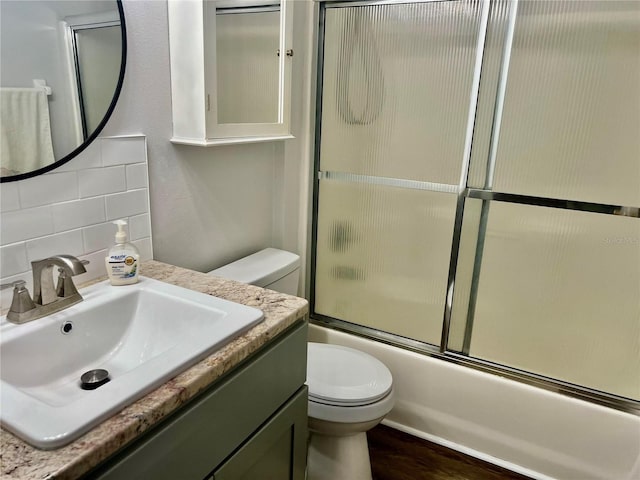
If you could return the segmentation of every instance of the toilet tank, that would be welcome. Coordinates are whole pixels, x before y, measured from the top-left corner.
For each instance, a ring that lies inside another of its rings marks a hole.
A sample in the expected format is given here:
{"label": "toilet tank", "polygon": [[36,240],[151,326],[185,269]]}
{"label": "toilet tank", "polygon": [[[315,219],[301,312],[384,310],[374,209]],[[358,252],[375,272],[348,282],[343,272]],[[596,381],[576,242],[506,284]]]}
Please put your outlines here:
{"label": "toilet tank", "polygon": [[209,274],[250,284],[292,295],[297,295],[299,280],[300,257],[293,253],[273,248],[265,249],[209,272]]}

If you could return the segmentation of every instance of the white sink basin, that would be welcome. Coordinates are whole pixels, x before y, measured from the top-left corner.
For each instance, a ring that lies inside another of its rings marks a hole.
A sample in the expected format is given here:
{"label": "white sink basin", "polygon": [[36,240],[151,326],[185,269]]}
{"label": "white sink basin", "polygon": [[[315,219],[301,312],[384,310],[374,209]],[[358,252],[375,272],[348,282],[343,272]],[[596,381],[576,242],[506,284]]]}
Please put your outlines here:
{"label": "white sink basin", "polygon": [[[106,281],[81,290],[84,301],[61,312],[21,325],[9,324],[4,316],[0,321],[1,402],[0,419],[2,426],[36,447],[47,449],[57,448],[74,440],[127,405],[148,393],[260,322],[264,316],[260,310],[140,276],[139,284],[114,287]],[[83,373],[93,369],[104,369],[109,372],[110,381],[93,390],[82,389],[80,379]]]}

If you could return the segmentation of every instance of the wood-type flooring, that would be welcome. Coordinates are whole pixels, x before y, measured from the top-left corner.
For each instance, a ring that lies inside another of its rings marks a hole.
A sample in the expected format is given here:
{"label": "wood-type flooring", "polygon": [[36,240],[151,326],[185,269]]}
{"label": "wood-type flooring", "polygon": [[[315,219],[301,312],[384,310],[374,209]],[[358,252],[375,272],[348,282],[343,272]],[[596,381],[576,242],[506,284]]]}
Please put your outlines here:
{"label": "wood-type flooring", "polygon": [[372,467],[373,480],[531,480],[527,477],[450,449],[407,434],[383,425],[378,425],[367,433]]}

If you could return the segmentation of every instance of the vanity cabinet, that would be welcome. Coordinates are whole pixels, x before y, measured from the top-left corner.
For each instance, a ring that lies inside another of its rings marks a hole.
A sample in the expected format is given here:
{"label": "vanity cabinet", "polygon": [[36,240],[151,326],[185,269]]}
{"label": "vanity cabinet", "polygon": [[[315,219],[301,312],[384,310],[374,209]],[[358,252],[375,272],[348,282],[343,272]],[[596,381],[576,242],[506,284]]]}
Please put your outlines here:
{"label": "vanity cabinet", "polygon": [[156,480],[253,480],[304,480],[306,467],[307,423],[307,388],[304,384],[306,378],[307,322],[299,322],[274,340],[264,348],[139,440],[87,475],[86,479],[112,480],[152,478]]}
{"label": "vanity cabinet", "polygon": [[292,30],[292,1],[286,0],[169,0],[168,6],[173,131],[172,143],[205,146],[278,140],[293,138],[289,131],[290,103],[290,89],[293,49],[291,44]]}

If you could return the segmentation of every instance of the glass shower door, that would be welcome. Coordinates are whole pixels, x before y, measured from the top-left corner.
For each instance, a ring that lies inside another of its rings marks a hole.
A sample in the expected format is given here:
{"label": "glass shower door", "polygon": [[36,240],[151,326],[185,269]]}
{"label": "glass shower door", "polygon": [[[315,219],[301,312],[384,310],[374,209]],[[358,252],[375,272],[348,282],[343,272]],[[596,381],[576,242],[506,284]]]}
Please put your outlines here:
{"label": "glass shower door", "polygon": [[451,1],[402,4],[354,6],[347,4],[330,4],[325,8],[322,79],[322,121],[319,131],[318,181],[314,305],[315,315],[321,315],[432,344],[440,344],[454,223],[469,129],[470,105],[481,20],[481,1]]}
{"label": "glass shower door", "polygon": [[312,319],[447,360],[625,410],[640,410],[640,2],[623,1],[524,0],[450,1],[404,3],[326,3],[322,11],[316,166]]}
{"label": "glass shower door", "polygon": [[593,1],[557,1],[551,2],[526,1],[514,2],[512,39],[505,39],[502,91],[498,92],[491,138],[490,154],[473,171],[486,173],[469,177],[470,194],[466,199],[458,278],[472,278],[469,291],[456,290],[448,348],[469,356],[609,394],[640,400],[640,145],[640,6],[639,2]]}

